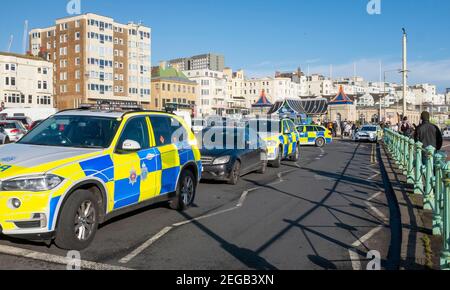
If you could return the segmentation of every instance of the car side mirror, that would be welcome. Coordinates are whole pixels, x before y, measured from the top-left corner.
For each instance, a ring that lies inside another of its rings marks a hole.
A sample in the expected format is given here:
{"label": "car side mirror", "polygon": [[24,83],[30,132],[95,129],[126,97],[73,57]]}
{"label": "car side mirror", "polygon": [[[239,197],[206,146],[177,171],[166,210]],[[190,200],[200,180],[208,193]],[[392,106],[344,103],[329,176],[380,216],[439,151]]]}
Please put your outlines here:
{"label": "car side mirror", "polygon": [[125,140],[122,145],[122,150],[128,152],[135,152],[141,150],[141,145],[137,142],[133,140]]}

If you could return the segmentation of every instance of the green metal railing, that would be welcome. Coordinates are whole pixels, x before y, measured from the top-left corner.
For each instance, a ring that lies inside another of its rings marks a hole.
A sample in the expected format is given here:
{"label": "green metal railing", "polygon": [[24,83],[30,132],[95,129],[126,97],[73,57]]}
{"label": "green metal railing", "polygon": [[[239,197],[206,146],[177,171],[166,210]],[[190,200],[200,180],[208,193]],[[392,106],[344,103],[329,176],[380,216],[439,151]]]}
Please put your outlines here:
{"label": "green metal railing", "polygon": [[431,146],[423,149],[423,144],[389,129],[385,129],[384,140],[388,150],[398,167],[407,178],[407,183],[414,186],[414,193],[423,196],[425,210],[431,210],[433,213],[433,235],[442,236],[443,240],[443,248],[441,256],[441,269],[450,270],[450,162],[447,162],[447,155],[442,152],[438,152]]}

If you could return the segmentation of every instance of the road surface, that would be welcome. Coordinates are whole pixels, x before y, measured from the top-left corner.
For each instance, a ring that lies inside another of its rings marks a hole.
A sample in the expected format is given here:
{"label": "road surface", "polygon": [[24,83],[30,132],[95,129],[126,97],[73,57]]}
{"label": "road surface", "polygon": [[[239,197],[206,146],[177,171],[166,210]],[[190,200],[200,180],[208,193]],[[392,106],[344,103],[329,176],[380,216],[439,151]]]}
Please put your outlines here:
{"label": "road surface", "polygon": [[[302,157],[298,163],[286,161],[280,169],[270,168],[266,175],[252,174],[245,177],[235,186],[214,182],[201,183],[194,206],[183,213],[170,210],[165,204],[154,206],[114,219],[101,227],[91,247],[80,253],[82,269],[171,269],[188,270],[192,269],[209,270],[272,269],[365,269],[368,263],[367,253],[374,250],[381,254],[381,268],[395,268],[398,254],[395,250],[398,245],[396,238],[391,239],[391,225],[399,222],[392,214],[393,202],[385,190],[379,163],[377,145],[366,143],[359,144],[348,141],[337,141],[323,149],[312,147],[302,147]],[[66,269],[67,253],[53,246],[10,239],[3,236],[0,240],[0,269]]]}

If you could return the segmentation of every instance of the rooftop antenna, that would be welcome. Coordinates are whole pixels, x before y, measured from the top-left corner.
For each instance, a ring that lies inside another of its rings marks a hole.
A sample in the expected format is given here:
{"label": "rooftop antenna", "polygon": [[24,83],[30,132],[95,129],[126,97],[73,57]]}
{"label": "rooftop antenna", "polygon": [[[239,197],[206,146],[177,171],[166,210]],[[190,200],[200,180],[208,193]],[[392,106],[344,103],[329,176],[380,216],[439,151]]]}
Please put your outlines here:
{"label": "rooftop antenna", "polygon": [[11,34],[10,39],[8,45],[7,51],[8,53],[11,52],[11,49],[14,38],[14,36],[15,35]]}
{"label": "rooftop antenna", "polygon": [[25,54],[27,49],[26,50],[28,35],[28,20],[25,20],[24,26],[24,30],[22,46],[22,53]]}

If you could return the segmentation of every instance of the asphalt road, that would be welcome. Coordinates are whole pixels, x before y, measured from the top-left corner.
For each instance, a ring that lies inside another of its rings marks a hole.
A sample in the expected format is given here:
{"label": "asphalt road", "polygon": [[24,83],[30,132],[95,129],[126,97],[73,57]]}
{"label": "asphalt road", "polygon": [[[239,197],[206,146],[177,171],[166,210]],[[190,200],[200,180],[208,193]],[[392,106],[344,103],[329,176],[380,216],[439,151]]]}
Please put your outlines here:
{"label": "asphalt road", "polygon": [[[382,268],[392,268],[395,254],[392,250],[391,237],[389,200],[383,187],[382,176],[377,160],[377,146],[372,144],[337,141],[322,150],[314,147],[302,147],[302,159],[297,164],[286,161],[280,169],[270,168],[266,175],[251,174],[244,177],[237,186],[211,182],[200,184],[195,206],[183,213],[173,211],[163,204],[126,215],[111,221],[101,227],[91,247],[81,253],[82,267],[88,269],[178,269],[182,270],[297,269],[365,269],[367,264],[367,252],[375,250],[381,254]],[[0,237],[0,269],[65,269],[67,252],[51,246]]]}

